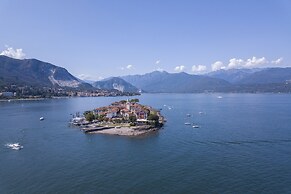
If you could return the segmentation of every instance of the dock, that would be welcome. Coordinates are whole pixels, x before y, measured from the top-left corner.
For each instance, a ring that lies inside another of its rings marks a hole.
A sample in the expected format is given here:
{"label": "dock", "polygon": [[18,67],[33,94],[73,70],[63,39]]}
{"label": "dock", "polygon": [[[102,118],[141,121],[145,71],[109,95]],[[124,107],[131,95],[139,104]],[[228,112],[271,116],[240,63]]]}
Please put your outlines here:
{"label": "dock", "polygon": [[111,129],[115,127],[94,127],[92,128],[87,129],[85,128],[81,128],[83,129],[85,133],[96,132],[94,131],[99,131],[107,129]]}

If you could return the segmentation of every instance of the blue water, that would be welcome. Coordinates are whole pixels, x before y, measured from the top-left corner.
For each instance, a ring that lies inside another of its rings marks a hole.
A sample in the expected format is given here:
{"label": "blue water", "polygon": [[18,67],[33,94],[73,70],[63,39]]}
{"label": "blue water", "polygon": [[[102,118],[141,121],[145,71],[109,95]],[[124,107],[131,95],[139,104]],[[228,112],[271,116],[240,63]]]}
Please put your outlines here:
{"label": "blue water", "polygon": [[[68,122],[71,117],[70,113],[80,112],[108,104],[126,98],[77,98],[34,101],[0,102],[0,193],[291,193],[291,94],[220,94],[223,98],[217,98],[218,94],[147,94],[139,97],[142,104],[150,105],[156,108],[162,108],[162,114],[168,119],[163,129],[158,132],[141,137],[126,137],[95,134],[85,134],[78,129],[69,127]],[[18,142],[23,145],[24,149],[17,151],[9,149],[4,144]],[[195,128],[184,125],[185,122],[193,122],[201,127]],[[45,117],[45,121],[38,121],[41,116]]]}

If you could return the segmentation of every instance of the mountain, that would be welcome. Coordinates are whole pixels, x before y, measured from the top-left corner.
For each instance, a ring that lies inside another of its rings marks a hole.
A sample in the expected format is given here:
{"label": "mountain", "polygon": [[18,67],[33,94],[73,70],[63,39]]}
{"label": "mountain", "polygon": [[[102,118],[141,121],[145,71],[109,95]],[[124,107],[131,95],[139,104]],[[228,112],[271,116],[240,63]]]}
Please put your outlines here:
{"label": "mountain", "polygon": [[221,70],[208,73],[206,76],[222,79],[236,85],[247,84],[270,84],[281,83],[290,82],[291,78],[291,70],[290,66],[285,68],[268,68],[258,69],[260,68],[252,69],[237,69]]}
{"label": "mountain", "polygon": [[122,79],[118,77],[113,77],[98,81],[97,81],[92,84],[93,86],[94,87],[100,89],[112,90],[114,89],[123,92],[138,92],[138,89],[136,87]]}
{"label": "mountain", "polygon": [[243,92],[241,93],[247,92],[254,93],[269,92],[273,92],[278,93],[276,92],[291,93],[291,67],[285,68],[275,68],[253,69],[238,69],[222,70],[214,72],[207,74],[209,76],[224,79],[228,81],[233,84],[228,89],[229,92]]}
{"label": "mountain", "polygon": [[[120,77],[113,77],[100,81],[94,82],[94,87],[101,89],[117,90],[127,92],[138,92],[138,90],[155,93],[183,93],[206,92],[291,92],[291,67],[284,68],[245,69],[220,70],[203,75],[193,75],[185,73],[172,73],[156,71],[142,75],[132,75]],[[91,85],[71,75],[66,69],[35,59],[29,59],[19,60],[0,55],[0,88],[16,85],[19,86],[48,87],[53,88],[88,89],[94,89]]]}
{"label": "mountain", "polygon": [[92,88],[91,84],[84,83],[80,81],[75,77],[69,73],[66,69],[44,62],[34,59],[25,59],[21,60],[12,58],[6,56],[0,55],[0,85],[11,85],[13,84],[21,86],[29,85],[30,86],[45,87],[43,86],[50,87],[58,87],[81,88]]}
{"label": "mountain", "polygon": [[239,83],[239,82],[247,77],[252,74],[259,71],[261,71],[264,69],[260,69],[256,68],[257,69],[238,69],[220,70],[211,72],[205,75],[211,77],[225,80],[231,83]]}
{"label": "mountain", "polygon": [[185,73],[173,73],[154,71],[154,72],[141,75],[135,75],[123,76],[122,78],[126,81],[139,88],[147,92],[175,93],[175,92],[180,93],[202,92],[207,91],[212,91],[221,92],[226,90],[230,85],[227,81],[215,78],[199,75],[192,75]]}
{"label": "mountain", "polygon": [[136,87],[140,89],[144,89],[145,88],[149,85],[150,85],[161,82],[166,77],[170,74],[169,73],[165,71],[162,72],[158,71],[154,71],[154,72],[143,74],[145,75],[134,75],[122,76],[121,78],[130,83]]}
{"label": "mountain", "polygon": [[291,68],[289,67],[285,67],[287,68],[269,68],[261,70],[262,71],[255,72],[245,77],[238,82],[240,84],[269,84],[282,83],[291,82]]}
{"label": "mountain", "polygon": [[78,79],[81,81],[87,83],[91,85],[95,82],[96,82],[96,81],[84,79],[85,80],[82,80]]}

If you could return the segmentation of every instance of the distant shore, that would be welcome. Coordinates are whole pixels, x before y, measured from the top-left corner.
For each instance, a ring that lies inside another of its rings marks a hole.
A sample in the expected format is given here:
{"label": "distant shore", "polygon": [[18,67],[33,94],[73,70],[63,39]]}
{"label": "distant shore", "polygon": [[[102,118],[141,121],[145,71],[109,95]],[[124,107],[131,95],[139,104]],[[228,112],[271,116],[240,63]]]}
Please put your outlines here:
{"label": "distant shore", "polygon": [[19,101],[37,101],[49,99],[58,99],[73,98],[71,97],[63,96],[65,97],[58,97],[42,98],[20,98],[16,99],[18,98],[12,99],[14,98],[10,99],[0,99],[0,102],[4,102]]}
{"label": "distant shore", "polygon": [[21,98],[17,99],[0,99],[0,102],[4,102],[19,101],[36,101],[48,99],[49,98]]}
{"label": "distant shore", "polygon": [[[24,97],[20,98],[3,98],[1,99],[0,97],[0,102],[4,102],[17,101],[32,101],[37,100],[35,101],[39,100],[54,99],[61,99],[74,98],[83,97],[81,98],[92,97],[121,97],[121,95],[117,96],[119,95],[113,96],[115,95],[110,95],[108,96],[59,96],[43,97],[32,97],[22,98]],[[123,95],[126,96],[130,96],[128,95]],[[132,94],[131,96],[133,96]]]}

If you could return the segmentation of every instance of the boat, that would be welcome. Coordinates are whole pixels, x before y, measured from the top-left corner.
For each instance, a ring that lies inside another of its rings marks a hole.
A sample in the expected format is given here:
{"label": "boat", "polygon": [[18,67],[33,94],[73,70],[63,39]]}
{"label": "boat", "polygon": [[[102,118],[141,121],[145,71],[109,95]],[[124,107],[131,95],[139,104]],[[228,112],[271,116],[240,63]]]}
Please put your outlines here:
{"label": "boat", "polygon": [[186,125],[191,125],[191,123],[187,122],[183,123]]}
{"label": "boat", "polygon": [[187,117],[191,117],[191,114],[187,114]]}
{"label": "boat", "polygon": [[14,150],[19,150],[23,148],[23,146],[22,146],[18,143],[14,143],[10,144],[6,144],[6,147],[10,148]]}
{"label": "boat", "polygon": [[194,125],[191,127],[195,128],[199,128],[199,126],[198,125]]}
{"label": "boat", "polygon": [[220,99],[224,98],[221,96],[216,97],[219,99]]}
{"label": "boat", "polygon": [[40,117],[40,121],[43,121],[44,119],[44,117]]}

